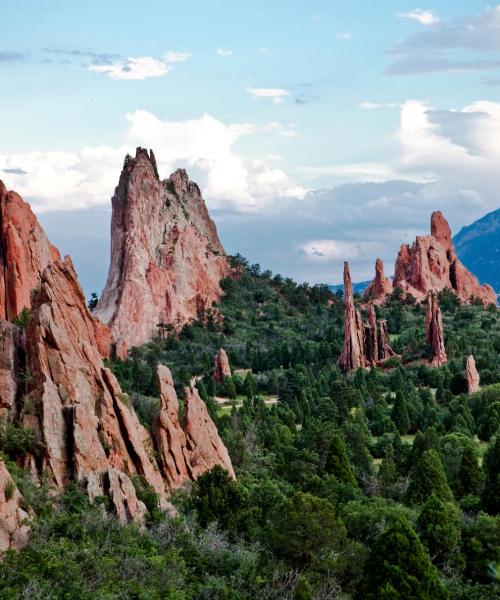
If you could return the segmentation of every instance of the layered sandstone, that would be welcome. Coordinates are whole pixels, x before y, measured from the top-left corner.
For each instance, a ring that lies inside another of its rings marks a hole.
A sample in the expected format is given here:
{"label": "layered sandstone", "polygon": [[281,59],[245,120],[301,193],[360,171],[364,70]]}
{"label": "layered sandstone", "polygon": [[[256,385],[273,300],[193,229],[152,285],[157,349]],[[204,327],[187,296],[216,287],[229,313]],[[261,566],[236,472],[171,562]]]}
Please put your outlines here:
{"label": "layered sandstone", "polygon": [[177,327],[194,319],[203,319],[212,306],[221,296],[220,280],[230,273],[229,263],[218,237],[215,225],[210,218],[198,186],[190,180],[184,170],[178,170],[164,181],[160,181],[153,153],[138,147],[135,158],[127,156],[112,202],[111,249],[111,261],[106,285],[94,314],[111,328],[115,343],[127,348],[140,345],[158,335],[160,328],[169,323]]}
{"label": "layered sandstone", "polygon": [[367,322],[364,323],[360,310],[356,309],[354,302],[351,277],[348,263],[344,262],[344,345],[338,363],[343,371],[349,372],[358,368],[367,368],[381,363],[388,358],[395,355],[389,343],[387,331],[387,324],[385,320],[377,320],[374,304],[366,304]]}
{"label": "layered sandstone", "polygon": [[0,556],[4,552],[10,549],[21,549],[27,542],[30,530],[29,520],[31,516],[23,507],[24,503],[23,498],[11,477],[4,462],[0,458]]}
{"label": "layered sandstone", "polygon": [[426,343],[431,349],[431,366],[438,367],[446,364],[447,358],[444,341],[444,333],[441,313],[435,293],[429,292],[427,299],[426,322]]}
{"label": "layered sandstone", "polygon": [[179,420],[179,404],[170,370],[162,365],[158,366],[158,379],[161,397],[160,412],[154,421],[153,428],[156,443],[160,458],[162,472],[171,490],[178,488],[189,480],[194,480],[201,474],[217,465],[223,466],[233,478],[235,475],[229,455],[208,412],[206,405],[201,399],[196,388],[187,386],[184,390],[183,415]]}
{"label": "layered sandstone", "polygon": [[467,389],[469,394],[478,391],[480,388],[480,377],[476,367],[474,356],[472,354],[468,356],[466,363],[466,373]]}
{"label": "layered sandstone", "polygon": [[223,348],[220,348],[215,356],[214,361],[214,380],[219,383],[223,381],[225,377],[231,377],[231,371],[229,361],[227,354]]}
{"label": "layered sandstone", "polygon": [[468,303],[477,298],[485,305],[496,304],[496,295],[492,287],[488,285],[480,285],[476,277],[465,268],[458,259],[453,246],[450,227],[441,212],[437,211],[431,215],[431,236],[418,236],[412,246],[402,245],[395,264],[394,287],[399,288],[406,294],[410,294],[420,301],[424,300],[429,292],[437,293],[445,289],[449,289],[455,293],[462,303]]}
{"label": "layered sandstone", "polygon": [[392,281],[384,275],[384,266],[383,261],[377,257],[375,265],[375,276],[374,278],[366,290],[364,296],[368,300],[374,300],[383,298],[392,293],[393,288]]}

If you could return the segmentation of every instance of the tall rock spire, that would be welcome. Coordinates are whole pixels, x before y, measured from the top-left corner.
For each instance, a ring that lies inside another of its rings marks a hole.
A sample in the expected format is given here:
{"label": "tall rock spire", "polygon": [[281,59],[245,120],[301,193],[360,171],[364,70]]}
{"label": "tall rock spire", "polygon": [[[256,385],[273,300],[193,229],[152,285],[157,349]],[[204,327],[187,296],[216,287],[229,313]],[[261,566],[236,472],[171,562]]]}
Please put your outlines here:
{"label": "tall rock spire", "polygon": [[374,278],[366,290],[364,295],[365,299],[369,299],[374,300],[374,299],[383,298],[391,293],[393,289],[392,281],[384,275],[384,266],[383,261],[379,258],[377,258],[375,264],[375,276]]}
{"label": "tall rock spire", "polygon": [[178,170],[166,180],[160,181],[153,153],[138,147],[135,158],[127,156],[112,202],[111,259],[106,286],[94,313],[110,327],[116,344],[123,348],[141,345],[157,335],[159,326],[171,324],[177,327],[191,320],[204,317],[205,313],[221,296],[220,280],[230,274],[229,263],[197,185],[190,180],[184,170]]}
{"label": "tall rock spire", "polygon": [[447,357],[444,342],[444,338],[442,318],[436,295],[430,291],[427,297],[426,326],[426,343],[432,350],[431,365],[437,367],[444,365],[447,361]]}
{"label": "tall rock spire", "polygon": [[343,274],[344,286],[344,341],[343,350],[339,360],[339,366],[346,372],[362,367],[363,369],[366,365],[364,349],[364,330],[360,313],[356,310],[353,297],[352,281],[351,279],[348,262],[344,262],[344,270]]}
{"label": "tall rock spire", "polygon": [[467,387],[468,393],[474,393],[480,389],[480,377],[476,367],[474,356],[472,354],[468,356],[466,363],[466,375]]}

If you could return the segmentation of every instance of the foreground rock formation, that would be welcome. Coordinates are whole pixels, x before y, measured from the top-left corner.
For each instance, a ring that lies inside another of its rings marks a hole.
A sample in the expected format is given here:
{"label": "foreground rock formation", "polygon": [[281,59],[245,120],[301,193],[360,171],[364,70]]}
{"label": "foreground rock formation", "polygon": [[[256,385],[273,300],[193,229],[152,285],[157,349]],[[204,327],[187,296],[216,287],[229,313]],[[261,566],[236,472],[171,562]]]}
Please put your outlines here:
{"label": "foreground rock formation", "polygon": [[437,211],[431,215],[431,236],[418,236],[411,247],[406,244],[402,245],[396,261],[394,278],[393,282],[394,288],[399,288],[406,294],[411,294],[419,301],[423,301],[429,292],[437,293],[445,289],[449,289],[455,293],[462,303],[469,304],[473,299],[478,299],[485,305],[496,304],[496,295],[492,287],[488,285],[480,285],[476,277],[465,268],[458,259],[453,246],[450,227],[441,212]]}
{"label": "foreground rock formation", "polygon": [[215,356],[214,361],[214,380],[218,383],[222,383],[225,377],[231,377],[231,371],[229,361],[227,354],[223,348],[220,348]]}
{"label": "foreground rock formation", "polygon": [[227,450],[222,442],[205,404],[201,399],[196,388],[185,387],[184,391],[183,416],[179,420],[179,404],[170,370],[165,366],[159,364],[157,372],[161,398],[160,411],[153,424],[154,436],[159,453],[162,472],[171,490],[183,485],[187,480],[191,480],[218,464],[222,466],[235,478],[235,474]]}
{"label": "foreground rock formation", "polygon": [[377,320],[374,307],[371,303],[366,306],[367,318],[367,323],[364,323],[360,310],[356,309],[354,302],[352,284],[348,263],[344,262],[344,345],[338,364],[343,371],[348,372],[360,368],[367,368],[378,364],[395,354],[388,341],[387,324],[385,320]]}
{"label": "foreground rock formation", "polygon": [[476,367],[475,360],[473,355],[469,355],[466,362],[466,377],[468,393],[470,394],[480,390],[480,377]]}
{"label": "foreground rock formation", "polygon": [[116,344],[128,348],[143,344],[158,334],[158,328],[168,324],[178,327],[192,319],[201,318],[221,296],[220,280],[230,273],[229,263],[218,237],[215,225],[210,218],[198,186],[189,180],[185,170],[179,170],[163,181],[159,180],[154,154],[138,147],[135,158],[127,156],[112,202],[111,249],[111,261],[106,286],[94,314],[110,327]]}
{"label": "foreground rock formation", "polygon": [[17,487],[11,477],[4,462],[0,458],[0,554],[10,549],[18,549],[22,547],[26,544],[30,530],[29,522],[31,515],[23,509],[23,499]]}
{"label": "foreground rock formation", "polygon": [[430,362],[432,366],[437,367],[444,365],[447,361],[447,357],[445,348],[443,326],[441,313],[435,293],[430,292],[427,297],[426,324],[426,343],[431,348],[432,354]]}
{"label": "foreground rock formation", "polygon": [[[28,206],[18,196],[13,195],[19,211],[15,213],[19,222],[31,225],[17,230],[14,254],[0,237],[3,262],[16,277],[26,277],[34,288],[29,295],[30,317],[25,330],[0,319],[0,417],[33,432],[35,440],[32,448],[16,458],[18,464],[26,467],[34,478],[48,474],[56,488],[61,488],[74,479],[84,484],[90,498],[107,495],[121,521],[142,520],[147,509],[135,493],[134,478],[139,477],[156,492],[161,508],[171,508],[167,500],[170,491],[219,463],[234,474],[229,457],[197,392],[190,390],[185,406],[185,440],[189,470],[177,472],[177,479],[167,477],[156,462],[154,440],[140,423],[127,395],[123,394],[114,375],[102,362],[100,348],[110,343],[109,330],[91,316],[70,258],[60,259],[59,253],[51,246]],[[8,480],[0,464],[0,541],[0,549],[6,545],[4,531],[9,530],[9,539],[22,539],[25,532],[21,524],[18,493],[14,490],[2,496],[2,483]],[[7,285],[5,297],[21,300],[4,304],[12,314],[28,301],[25,283],[16,280],[15,295]],[[176,422],[163,419],[162,453],[175,450]],[[172,414],[179,410],[176,396],[167,408]],[[2,231],[13,231],[11,225],[3,220]],[[30,261],[17,268],[16,263],[28,256]],[[47,263],[40,273],[41,256],[45,256]]]}

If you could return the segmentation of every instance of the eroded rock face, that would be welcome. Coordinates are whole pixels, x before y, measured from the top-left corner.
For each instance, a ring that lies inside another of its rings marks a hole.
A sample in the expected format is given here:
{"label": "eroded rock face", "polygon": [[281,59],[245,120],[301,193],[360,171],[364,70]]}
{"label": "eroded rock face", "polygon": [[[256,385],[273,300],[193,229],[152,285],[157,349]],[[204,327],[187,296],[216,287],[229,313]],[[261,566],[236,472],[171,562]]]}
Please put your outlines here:
{"label": "eroded rock face", "polygon": [[23,367],[25,352],[25,336],[23,331],[13,324],[6,321],[0,321],[0,423],[14,420],[17,415],[17,401],[22,391],[22,387],[17,380],[17,374]]}
{"label": "eroded rock face", "polygon": [[480,377],[476,367],[475,360],[473,355],[469,355],[466,362],[466,376],[468,393],[474,393],[480,389]]}
{"label": "eroded rock face", "polygon": [[346,372],[359,368],[367,368],[378,365],[388,358],[395,355],[388,341],[387,324],[385,320],[377,320],[375,308],[372,303],[366,304],[367,322],[363,322],[361,312],[355,308],[353,297],[352,286],[348,263],[344,262],[344,344],[342,353],[339,359],[339,366]]}
{"label": "eroded rock face", "polygon": [[170,489],[175,489],[217,465],[223,466],[234,478],[235,475],[229,455],[208,412],[206,405],[200,397],[196,388],[184,388],[184,407],[182,423],[179,419],[179,404],[170,370],[162,365],[158,366],[158,378],[161,396],[160,412],[153,424],[153,429],[161,464],[162,472],[168,483]]}
{"label": "eroded rock face", "polygon": [[198,186],[189,180],[185,170],[178,170],[166,180],[160,182],[153,153],[138,147],[135,158],[127,156],[112,202],[111,261],[106,287],[95,311],[96,316],[111,328],[115,342],[128,348],[143,344],[158,334],[158,325],[171,324],[177,327],[193,319],[201,318],[221,296],[220,280],[230,273],[229,263],[218,237],[215,225],[209,216]]}
{"label": "eroded rock face", "polygon": [[214,359],[214,365],[215,369],[214,374],[214,380],[220,384],[224,379],[224,377],[231,377],[231,371],[229,361],[227,354],[223,348],[220,348],[216,355]]}
{"label": "eroded rock face", "polygon": [[23,498],[11,477],[4,462],[0,458],[0,554],[10,549],[20,549],[27,543],[30,530],[29,522],[31,515],[23,509]]}
{"label": "eroded rock face", "polygon": [[377,257],[375,265],[375,276],[374,278],[364,293],[365,299],[375,300],[386,296],[392,293],[393,288],[392,281],[384,275],[384,266],[383,261]]}
{"label": "eroded rock face", "polygon": [[430,291],[437,293],[445,289],[454,291],[462,303],[469,303],[475,298],[479,299],[485,305],[496,304],[496,295],[492,287],[488,285],[480,285],[476,277],[461,264],[457,257],[452,243],[450,227],[441,212],[437,211],[432,214],[431,221],[431,236],[418,236],[412,246],[402,245],[395,264],[394,287],[398,287],[405,293],[413,295],[418,301],[424,300]]}
{"label": "eroded rock face", "polygon": [[344,288],[344,341],[343,350],[339,359],[339,365],[341,369],[347,372],[359,368],[364,368],[366,364],[364,349],[364,328],[362,322],[361,314],[356,310],[353,297],[352,282],[350,274],[348,262],[344,262],[344,270],[343,274]]}
{"label": "eroded rock face", "polygon": [[426,326],[426,342],[431,348],[432,352],[431,365],[437,367],[444,365],[447,361],[447,357],[445,348],[442,318],[441,313],[435,293],[430,292],[427,297]]}

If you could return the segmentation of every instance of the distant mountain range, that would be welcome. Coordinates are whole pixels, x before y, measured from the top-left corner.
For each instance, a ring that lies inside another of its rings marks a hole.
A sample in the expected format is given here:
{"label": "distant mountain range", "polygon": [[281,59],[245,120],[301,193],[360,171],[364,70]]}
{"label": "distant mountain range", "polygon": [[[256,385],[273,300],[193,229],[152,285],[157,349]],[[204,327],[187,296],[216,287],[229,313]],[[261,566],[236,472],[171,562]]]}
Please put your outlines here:
{"label": "distant mountain range", "polygon": [[[351,284],[353,285],[353,290],[354,294],[362,295],[368,286],[370,284],[371,280],[365,281]],[[336,285],[331,285],[329,286],[332,292],[335,293],[339,291],[343,292],[344,287],[343,284],[338,284]]]}
{"label": "distant mountain range", "polygon": [[496,292],[500,294],[500,208],[481,218],[470,225],[461,229],[459,233],[454,236],[453,240],[457,254],[466,267],[472,271],[482,283],[487,283],[493,286]]}

